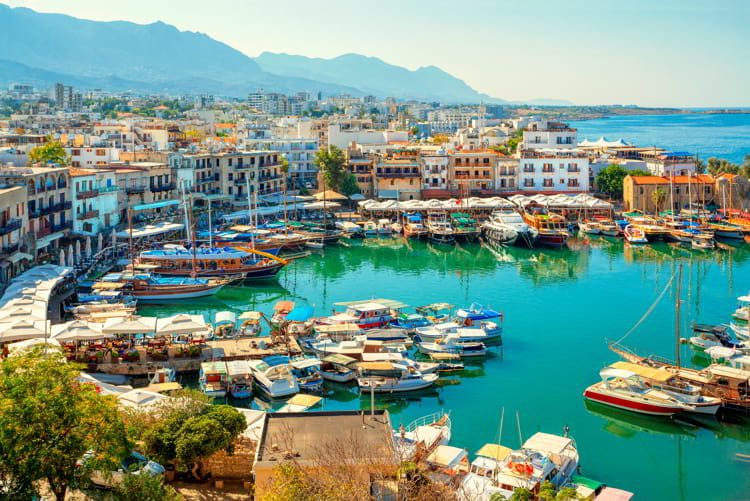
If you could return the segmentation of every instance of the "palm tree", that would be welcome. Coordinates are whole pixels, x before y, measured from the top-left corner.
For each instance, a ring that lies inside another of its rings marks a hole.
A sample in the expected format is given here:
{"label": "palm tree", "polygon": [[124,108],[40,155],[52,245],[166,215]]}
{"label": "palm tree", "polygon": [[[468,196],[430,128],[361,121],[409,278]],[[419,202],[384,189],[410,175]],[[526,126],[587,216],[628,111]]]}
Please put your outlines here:
{"label": "palm tree", "polygon": [[659,213],[659,209],[661,205],[665,202],[667,195],[665,191],[660,188],[658,188],[652,192],[651,197],[652,200],[655,205],[657,216]]}

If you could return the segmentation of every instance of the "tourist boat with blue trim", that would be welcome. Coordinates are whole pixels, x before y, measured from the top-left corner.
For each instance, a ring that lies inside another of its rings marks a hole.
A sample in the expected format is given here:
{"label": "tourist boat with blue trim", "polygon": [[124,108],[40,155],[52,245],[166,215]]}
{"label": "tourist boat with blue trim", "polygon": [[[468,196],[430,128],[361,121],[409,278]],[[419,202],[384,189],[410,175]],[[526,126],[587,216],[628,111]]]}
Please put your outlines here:
{"label": "tourist boat with blue trim", "polygon": [[231,396],[236,399],[243,399],[250,398],[252,394],[252,386],[253,380],[251,367],[246,360],[234,360],[226,362],[228,378],[228,391]]}
{"label": "tourist boat with blue trim", "polygon": [[140,303],[157,303],[170,302],[175,300],[192,299],[214,295],[225,286],[234,281],[234,278],[208,278],[174,277],[163,277],[154,275],[148,271],[135,269],[135,271],[126,271],[119,273],[110,273],[101,278],[94,286],[98,288],[98,284],[106,283],[121,290],[126,294],[133,297]]}
{"label": "tourist boat with blue trim", "polygon": [[229,277],[240,278],[244,280],[260,280],[273,278],[289,261],[268,253],[248,248],[216,247],[206,247],[188,248],[180,245],[168,244],[159,249],[140,252],[138,264],[153,265],[153,272],[162,276],[217,277]]}
{"label": "tourist boat with blue trim", "polygon": [[415,213],[411,214],[406,214],[404,218],[403,231],[404,236],[408,238],[418,238],[427,235],[427,229],[423,223],[423,219],[420,213]]}

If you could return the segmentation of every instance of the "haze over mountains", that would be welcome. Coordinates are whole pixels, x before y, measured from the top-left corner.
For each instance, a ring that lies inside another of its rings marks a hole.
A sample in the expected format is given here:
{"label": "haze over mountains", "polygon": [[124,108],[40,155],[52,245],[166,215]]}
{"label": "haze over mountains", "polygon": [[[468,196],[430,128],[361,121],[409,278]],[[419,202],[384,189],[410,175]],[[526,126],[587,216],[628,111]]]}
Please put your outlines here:
{"label": "haze over mountains", "polygon": [[[123,21],[103,22],[80,19],[65,15],[40,13],[26,8],[12,8],[0,3],[0,85],[17,82],[45,87],[60,81],[83,88],[101,88],[114,91],[141,91],[157,93],[209,93],[241,97],[258,88],[287,93],[302,91],[344,92],[357,96],[372,94],[378,97],[394,96],[400,98],[450,103],[507,102],[478,92],[461,80],[434,66],[422,67],[414,71],[387,63],[377,58],[351,54],[325,59],[266,52],[254,59],[231,47],[204,34],[180,30],[162,22],[144,25]],[[543,104],[570,104],[545,99]]]}

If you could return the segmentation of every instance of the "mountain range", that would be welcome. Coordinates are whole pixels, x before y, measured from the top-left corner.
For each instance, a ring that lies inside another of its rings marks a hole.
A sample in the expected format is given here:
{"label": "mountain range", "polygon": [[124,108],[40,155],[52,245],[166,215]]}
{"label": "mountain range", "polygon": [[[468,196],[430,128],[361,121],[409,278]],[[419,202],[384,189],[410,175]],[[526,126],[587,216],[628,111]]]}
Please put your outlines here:
{"label": "mountain range", "polygon": [[160,22],[145,25],[124,21],[102,22],[82,19],[60,14],[40,13],[27,8],[13,8],[0,3],[0,86],[12,83],[31,83],[39,87],[47,87],[56,82],[63,82],[81,88],[102,88],[107,90],[159,93],[206,93],[242,97],[259,88],[275,92],[320,91],[327,94],[348,93],[355,96],[370,95],[447,103],[508,102],[478,92],[463,81],[434,66],[429,66],[411,70],[387,63],[378,58],[352,54],[326,59],[265,52],[255,59],[205,34],[179,30],[173,26]]}

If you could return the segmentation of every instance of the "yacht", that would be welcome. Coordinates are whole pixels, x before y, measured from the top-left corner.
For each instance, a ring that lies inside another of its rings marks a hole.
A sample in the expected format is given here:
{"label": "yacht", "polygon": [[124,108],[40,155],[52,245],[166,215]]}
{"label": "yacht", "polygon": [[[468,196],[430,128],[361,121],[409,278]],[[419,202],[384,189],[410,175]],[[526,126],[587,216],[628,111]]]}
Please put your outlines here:
{"label": "yacht", "polygon": [[361,392],[390,393],[414,391],[425,389],[433,385],[438,378],[438,374],[423,374],[413,368],[403,364],[388,362],[361,362],[358,367],[359,374],[357,378],[357,382]]}
{"label": "yacht", "polygon": [[292,372],[297,379],[300,391],[311,392],[316,392],[321,390],[323,385],[324,380],[320,372],[322,361],[316,358],[299,358],[291,361]]}
{"label": "yacht", "polygon": [[391,308],[387,306],[374,301],[364,301],[360,303],[347,303],[345,312],[320,319],[320,323],[329,324],[355,324],[361,329],[368,329],[382,327],[386,326],[394,319]]}
{"label": "yacht", "polygon": [[470,341],[462,339],[458,334],[453,333],[431,341],[421,339],[418,333],[414,338],[418,351],[426,355],[441,354],[445,353],[458,355],[460,357],[481,357],[486,355],[487,351],[486,346],[483,342],[477,341]]}
{"label": "yacht", "polygon": [[507,245],[522,244],[532,248],[539,234],[538,230],[530,226],[526,223],[518,212],[510,208],[492,212],[491,218],[482,224],[482,232],[485,238],[490,244],[499,245]]}
{"label": "yacht", "polygon": [[284,356],[271,356],[258,360],[248,361],[254,378],[255,385],[266,395],[272,398],[284,398],[298,393],[300,389],[296,378],[292,372],[292,367],[289,362],[289,358]]}
{"label": "yacht", "polygon": [[364,231],[362,227],[350,221],[338,221],[334,224],[336,228],[341,231],[350,238],[360,238],[364,236]]}
{"label": "yacht", "polygon": [[746,348],[745,343],[739,343],[734,341],[728,332],[728,327],[722,326],[699,324],[693,325],[693,331],[695,335],[689,338],[689,343],[697,349],[702,350],[718,346],[737,349],[742,349]]}

